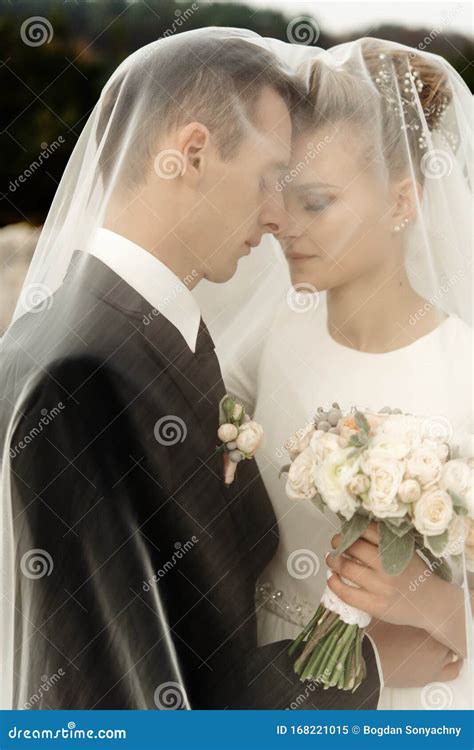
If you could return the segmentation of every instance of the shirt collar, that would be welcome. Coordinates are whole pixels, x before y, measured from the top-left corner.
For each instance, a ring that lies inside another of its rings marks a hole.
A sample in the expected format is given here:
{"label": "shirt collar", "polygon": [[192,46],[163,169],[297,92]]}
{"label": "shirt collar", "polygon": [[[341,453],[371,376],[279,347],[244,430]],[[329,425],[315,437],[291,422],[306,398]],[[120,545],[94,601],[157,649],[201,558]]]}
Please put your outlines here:
{"label": "shirt collar", "polygon": [[197,338],[201,316],[199,305],[189,289],[165,264],[149,252],[132,241],[106,228],[97,228],[88,246],[88,252],[100,260],[116,273],[171,323],[182,335],[191,351],[195,352]]}

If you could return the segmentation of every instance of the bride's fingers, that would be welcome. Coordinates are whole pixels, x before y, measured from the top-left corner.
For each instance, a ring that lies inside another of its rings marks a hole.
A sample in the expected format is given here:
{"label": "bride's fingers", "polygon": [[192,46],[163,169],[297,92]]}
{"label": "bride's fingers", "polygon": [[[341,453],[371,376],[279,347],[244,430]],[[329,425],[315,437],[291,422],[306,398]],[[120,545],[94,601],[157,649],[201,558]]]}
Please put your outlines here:
{"label": "bride's fingers", "polygon": [[[361,563],[375,570],[380,570],[379,549],[378,547],[364,540],[360,539],[355,542],[346,550],[344,554],[347,554],[356,559]],[[337,537],[341,535],[336,535],[331,541],[333,548],[338,548]]]}
{"label": "bride's fingers", "polygon": [[377,524],[375,522],[371,522],[364,533],[361,536],[361,538],[366,540],[374,545],[379,545],[379,533]]}
{"label": "bride's fingers", "polygon": [[344,583],[336,572],[328,580],[327,584],[332,591],[336,594],[347,604],[362,610],[371,615],[375,614],[373,607],[373,595],[361,589],[355,588]]}
{"label": "bride's fingers", "polygon": [[342,557],[335,558],[329,554],[326,559],[326,564],[332,571],[349,580],[367,591],[374,593],[384,593],[384,585],[373,571],[369,568]]}

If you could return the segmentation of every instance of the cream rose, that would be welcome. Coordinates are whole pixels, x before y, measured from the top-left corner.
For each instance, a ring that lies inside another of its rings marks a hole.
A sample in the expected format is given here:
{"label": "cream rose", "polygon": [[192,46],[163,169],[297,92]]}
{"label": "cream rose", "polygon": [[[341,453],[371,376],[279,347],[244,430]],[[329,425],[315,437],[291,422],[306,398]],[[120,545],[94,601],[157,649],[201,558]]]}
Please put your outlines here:
{"label": "cream rose", "polygon": [[308,447],[297,456],[292,463],[288,474],[286,486],[286,493],[289,499],[296,500],[311,500],[317,493],[315,485],[315,476],[316,462],[312,450]]}
{"label": "cream rose", "polygon": [[443,467],[440,481],[440,485],[443,489],[451,491],[461,496],[467,493],[472,483],[471,469],[468,466],[464,461],[457,459],[449,460]]}
{"label": "cream rose", "polygon": [[316,485],[325,503],[334,513],[340,513],[348,520],[352,517],[359,504],[353,495],[348,491],[347,487],[351,480],[358,471],[360,458],[356,457],[347,458],[352,451],[351,447],[332,452],[320,465],[316,466]]}
{"label": "cream rose", "polygon": [[423,487],[431,486],[439,482],[442,471],[442,464],[435,449],[432,446],[424,444],[414,449],[407,459],[407,474],[409,478],[417,479]]}
{"label": "cream rose", "polygon": [[323,431],[315,431],[314,424],[309,424],[296,432],[287,440],[284,447],[288,450],[291,459],[293,460],[304,450],[309,446],[312,436],[317,432],[324,435]]}
{"label": "cream rose", "polygon": [[314,454],[317,464],[319,465],[332,453],[340,450],[347,445],[347,441],[336,434],[318,430],[312,435],[310,442],[310,446]]}
{"label": "cream rose", "polygon": [[364,474],[356,474],[350,481],[348,485],[348,490],[352,493],[359,496],[366,492],[370,486],[370,481],[368,477]]}
{"label": "cream rose", "polygon": [[448,527],[453,515],[453,507],[451,498],[445,490],[438,488],[431,488],[424,492],[414,506],[413,521],[416,528],[420,533],[426,536],[434,536],[444,533]]}
{"label": "cream rose", "polygon": [[380,518],[391,517],[401,517],[407,513],[407,507],[398,500],[397,493],[403,478],[404,466],[403,461],[398,460],[386,451],[378,449],[370,449],[365,455],[363,461],[363,469],[370,479],[370,487],[363,502],[363,506]]}
{"label": "cream rose", "polygon": [[219,428],[217,433],[220,440],[225,443],[233,441],[237,438],[238,432],[238,428],[234,425],[230,423],[223,423]]}
{"label": "cream rose", "polygon": [[262,426],[258,423],[252,420],[244,423],[239,427],[238,434],[236,441],[238,450],[241,450],[244,454],[251,455],[255,453],[262,441],[264,432]]}
{"label": "cream rose", "polygon": [[398,496],[401,502],[408,504],[413,504],[420,498],[422,491],[420,484],[414,479],[407,479],[402,481],[398,489]]}

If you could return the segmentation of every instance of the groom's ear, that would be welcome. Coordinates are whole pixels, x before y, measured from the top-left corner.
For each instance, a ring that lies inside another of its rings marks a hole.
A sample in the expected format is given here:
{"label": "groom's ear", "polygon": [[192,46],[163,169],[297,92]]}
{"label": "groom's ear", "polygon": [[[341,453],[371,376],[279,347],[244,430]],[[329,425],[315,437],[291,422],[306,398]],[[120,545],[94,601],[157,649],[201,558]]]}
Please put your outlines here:
{"label": "groom's ear", "polygon": [[209,130],[201,123],[197,122],[193,122],[188,124],[180,130],[178,137],[178,149],[183,155],[185,165],[180,175],[191,181],[199,179],[203,175],[209,150],[210,138]]}

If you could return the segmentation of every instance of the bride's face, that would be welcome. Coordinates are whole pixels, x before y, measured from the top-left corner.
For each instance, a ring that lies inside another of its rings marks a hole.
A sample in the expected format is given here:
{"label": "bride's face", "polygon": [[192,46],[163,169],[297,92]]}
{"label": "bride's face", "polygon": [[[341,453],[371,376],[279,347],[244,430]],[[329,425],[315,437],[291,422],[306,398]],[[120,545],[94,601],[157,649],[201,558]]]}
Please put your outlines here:
{"label": "bride's face", "polygon": [[338,287],[383,265],[388,259],[394,222],[391,213],[390,192],[362,147],[363,138],[359,138],[344,124],[321,129],[302,136],[295,142],[292,154],[291,167],[284,190],[289,225],[287,231],[278,235],[288,260],[293,284],[308,284],[320,291]]}

